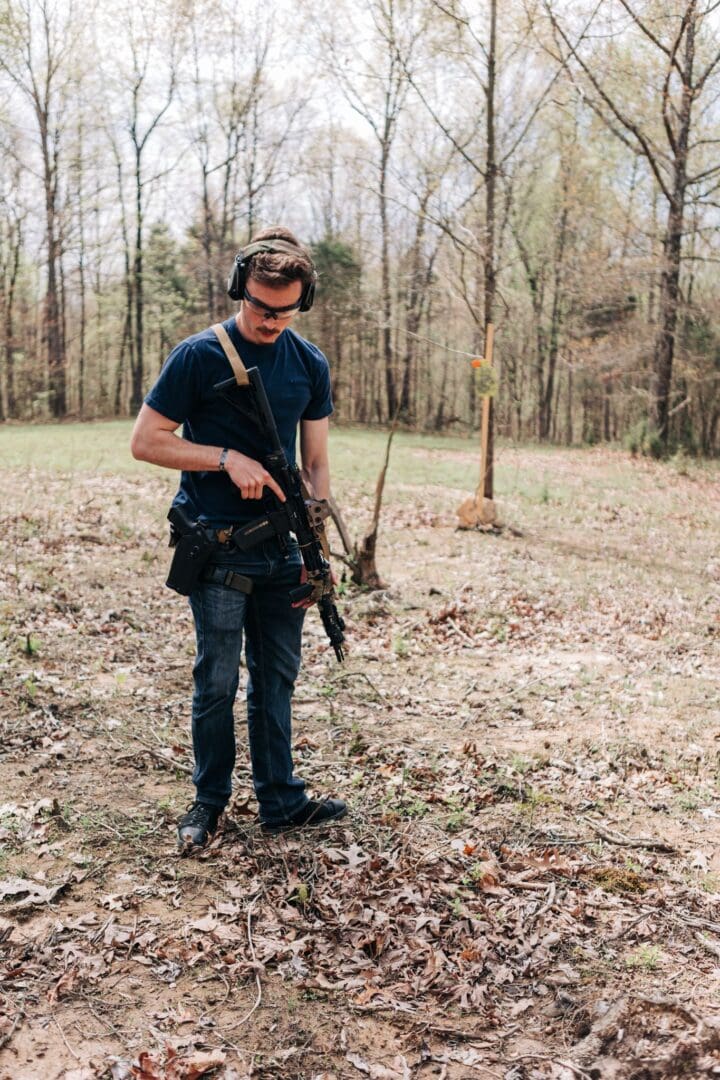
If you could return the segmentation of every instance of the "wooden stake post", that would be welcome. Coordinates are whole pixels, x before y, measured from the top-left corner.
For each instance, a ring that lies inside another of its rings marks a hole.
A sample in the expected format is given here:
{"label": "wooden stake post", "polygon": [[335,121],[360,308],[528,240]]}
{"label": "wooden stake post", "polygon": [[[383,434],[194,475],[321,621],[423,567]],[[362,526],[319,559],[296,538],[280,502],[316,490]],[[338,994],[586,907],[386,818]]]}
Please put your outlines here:
{"label": "wooden stake post", "polygon": [[[487,477],[490,407],[491,396],[485,393],[482,397],[481,428],[481,448],[479,485],[476,492],[476,502],[478,509],[482,511],[485,488],[485,482]],[[484,363],[491,367],[493,358],[494,334],[494,326],[490,322],[486,327]]]}
{"label": "wooden stake post", "polygon": [[[493,499],[485,498],[485,485],[488,469],[488,451],[489,441],[491,390],[482,394],[480,464],[479,483],[474,498],[467,499],[459,506],[457,511],[461,528],[481,528],[492,529],[496,523],[496,512]],[[488,322],[486,329],[484,357],[473,361],[473,367],[492,367],[494,340],[494,325]]]}

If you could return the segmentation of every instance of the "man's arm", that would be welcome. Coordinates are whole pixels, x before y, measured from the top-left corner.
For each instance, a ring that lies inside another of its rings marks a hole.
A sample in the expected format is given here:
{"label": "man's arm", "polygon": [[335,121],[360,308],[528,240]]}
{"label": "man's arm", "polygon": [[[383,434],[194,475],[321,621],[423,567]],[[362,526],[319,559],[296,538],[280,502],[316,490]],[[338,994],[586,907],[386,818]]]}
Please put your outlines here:
{"label": "man's arm", "polygon": [[330,477],[328,447],[329,419],[326,417],[319,420],[305,420],[301,422],[300,439],[300,448],[303,478],[312,496],[317,499],[327,499],[330,494]]}
{"label": "man's arm", "polygon": [[[144,403],[135,423],[131,439],[131,452],[135,458],[168,468],[186,471],[219,471],[219,461],[223,447],[194,444],[176,434],[179,424],[161,414]],[[244,498],[261,499],[263,487],[267,486],[284,502],[285,496],[277,483],[260,463],[234,450],[230,450],[225,461],[225,470]]]}

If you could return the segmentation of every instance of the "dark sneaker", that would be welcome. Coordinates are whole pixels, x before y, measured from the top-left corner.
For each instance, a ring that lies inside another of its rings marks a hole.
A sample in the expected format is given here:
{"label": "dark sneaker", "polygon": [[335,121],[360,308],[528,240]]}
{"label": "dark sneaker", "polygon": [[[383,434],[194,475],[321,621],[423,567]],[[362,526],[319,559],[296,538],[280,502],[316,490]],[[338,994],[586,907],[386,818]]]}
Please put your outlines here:
{"label": "dark sneaker", "polygon": [[329,799],[322,801],[316,801],[310,800],[284,823],[262,823],[262,831],[266,833],[277,834],[299,828],[332,824],[345,816],[347,812],[347,805],[342,799]]}
{"label": "dark sneaker", "polygon": [[195,801],[178,823],[178,842],[181,849],[185,850],[204,846],[211,835],[215,832],[222,809],[216,806]]}

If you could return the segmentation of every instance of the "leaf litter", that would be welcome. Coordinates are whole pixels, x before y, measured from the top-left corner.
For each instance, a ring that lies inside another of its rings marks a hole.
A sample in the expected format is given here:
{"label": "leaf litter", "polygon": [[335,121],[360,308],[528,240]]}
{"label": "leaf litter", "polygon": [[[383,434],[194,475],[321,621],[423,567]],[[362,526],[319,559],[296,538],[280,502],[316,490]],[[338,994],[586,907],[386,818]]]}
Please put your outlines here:
{"label": "leaf litter", "polygon": [[[588,504],[574,544],[526,505],[511,506],[525,534],[491,538],[453,533],[450,494],[434,497],[416,521],[423,558],[407,562],[408,512],[393,506],[386,523],[384,572],[393,589],[343,598],[353,650],[345,670],[330,664],[321,631],[309,617],[304,675],[297,689],[297,768],[319,792],[346,794],[354,811],[346,825],[316,837],[262,838],[254,821],[247,758],[240,739],[236,799],[212,845],[195,861],[174,854],[174,821],[187,799],[191,759],[187,734],[191,630],[186,609],[164,594],[161,508],[168,494],[162,482],[76,478],[78,512],[66,513],[67,481],[50,480],[43,518],[26,509],[24,480],[11,488],[2,528],[13,541],[14,560],[3,567],[2,778],[5,803],[0,809],[0,1076],[154,1077],[495,1076],[513,1080],[538,1077],[718,1075],[720,1063],[715,1007],[720,951],[717,718],[716,558],[709,533],[682,534],[687,556],[673,566],[671,529],[656,551],[656,571],[637,554],[643,516],[629,515],[613,538],[596,530],[605,510]],[[687,481],[676,492],[684,517],[718,515],[717,497]],[[687,578],[690,556],[703,568],[696,585]],[[419,573],[422,563],[434,567],[430,589]],[[483,578],[467,573],[482,551]]]}

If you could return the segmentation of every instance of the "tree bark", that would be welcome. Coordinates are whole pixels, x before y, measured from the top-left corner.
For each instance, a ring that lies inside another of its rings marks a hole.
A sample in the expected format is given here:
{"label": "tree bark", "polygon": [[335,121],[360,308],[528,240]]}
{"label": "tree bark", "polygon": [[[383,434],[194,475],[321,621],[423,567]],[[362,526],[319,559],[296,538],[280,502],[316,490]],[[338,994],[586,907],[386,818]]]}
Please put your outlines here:
{"label": "tree bark", "polygon": [[135,242],[132,272],[135,314],[134,335],[134,363],[132,369],[131,396],[130,405],[132,413],[138,411],[142,403],[144,375],[144,306],[143,245],[144,241],[143,226],[143,187],[141,161],[142,149],[140,144],[135,143]]}
{"label": "tree bark", "polygon": [[43,336],[46,351],[50,410],[54,417],[62,417],[66,411],[66,373],[61,321],[59,270],[60,244],[58,233],[57,200],[59,146],[52,139],[49,129],[49,104],[47,100],[37,99],[35,104],[40,133],[43,173],[47,266],[47,285],[45,294]]}
{"label": "tree bark", "polygon": [[[486,225],[485,258],[484,320],[486,336],[488,324],[494,324],[494,309],[496,289],[496,258],[495,254],[496,220],[495,211],[497,176],[495,119],[495,109],[497,46],[497,0],[490,0],[490,29],[487,65],[486,114]],[[491,501],[494,497],[494,403],[491,399],[490,405],[487,459],[484,482],[484,497]]]}
{"label": "tree bark", "polygon": [[688,158],[693,98],[693,73],[695,54],[695,38],[697,19],[696,0],[691,0],[687,10],[688,18],[685,39],[685,60],[682,74],[683,84],[675,146],[672,195],[669,201],[668,215],[663,246],[663,263],[659,299],[660,315],[654,355],[656,383],[655,423],[662,441],[667,444],[669,436],[669,413],[679,305],[684,213],[686,208],[688,177]]}

